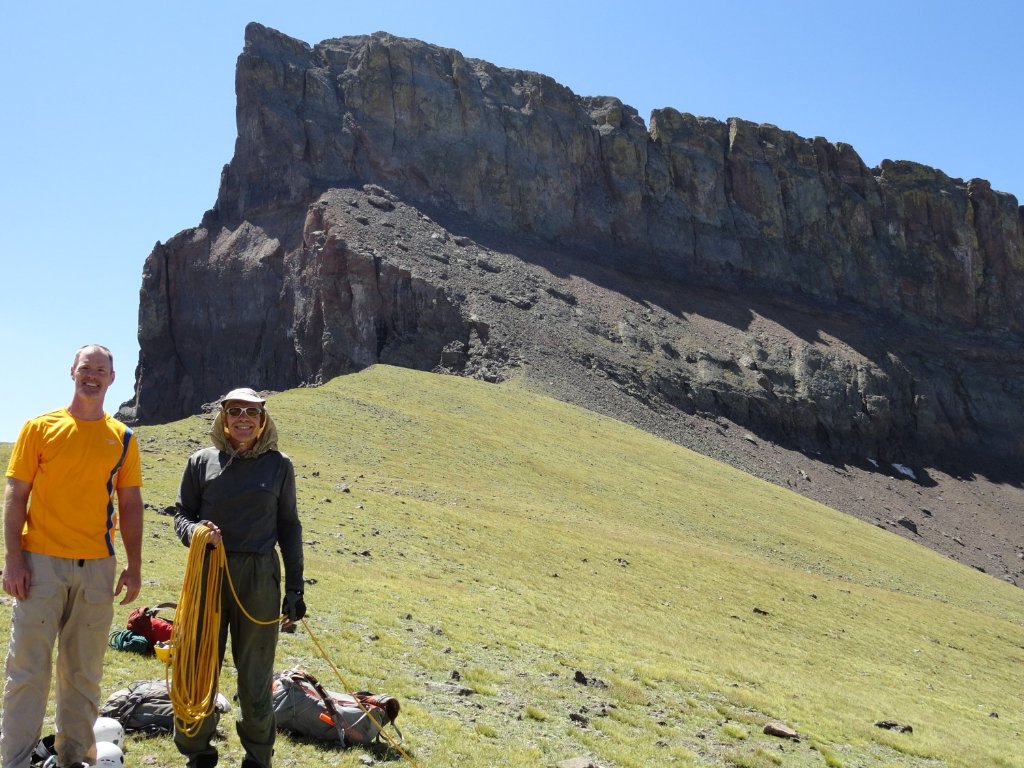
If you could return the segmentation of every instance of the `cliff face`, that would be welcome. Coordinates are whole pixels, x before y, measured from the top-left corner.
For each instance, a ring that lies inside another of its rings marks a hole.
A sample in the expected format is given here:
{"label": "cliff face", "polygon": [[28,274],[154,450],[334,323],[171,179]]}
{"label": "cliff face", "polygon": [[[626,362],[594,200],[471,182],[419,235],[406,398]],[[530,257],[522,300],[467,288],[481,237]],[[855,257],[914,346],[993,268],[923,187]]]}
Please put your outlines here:
{"label": "cliff face", "polygon": [[581,98],[544,75],[498,68],[454,51],[384,34],[328,40],[313,47],[252,23],[236,71],[238,137],[234,156],[224,170],[216,206],[198,226],[153,249],[143,275],[136,399],[123,412],[143,422],[181,417],[239,384],[275,389],[311,384],[379,361],[499,379],[516,365],[570,394],[587,389],[564,378],[574,370],[655,412],[719,415],[803,450],[916,464],[940,462],[973,470],[1024,458],[1020,439],[1024,325],[1024,218],[1014,196],[910,162],[889,162],[869,170],[851,147],[735,119],[724,123],[667,109],[653,113],[649,131],[633,109],[612,98]]}
{"label": "cliff face", "polygon": [[724,123],[664,109],[653,113],[649,133],[633,109],[612,98],[581,98],[542,74],[504,70],[449,50],[382,34],[326,41],[313,48],[253,24],[237,73],[239,139],[220,191],[217,209],[227,222],[239,221],[255,209],[288,201],[303,204],[331,185],[375,182],[410,200],[463,213],[504,230],[613,255],[619,267],[677,278],[710,278],[785,290],[831,301],[846,300],[898,316],[912,316],[959,327],[1024,330],[1024,260],[1021,211],[1014,196],[993,192],[987,182],[953,180],[936,170],[905,161],[868,169],[851,147],[734,119]]}

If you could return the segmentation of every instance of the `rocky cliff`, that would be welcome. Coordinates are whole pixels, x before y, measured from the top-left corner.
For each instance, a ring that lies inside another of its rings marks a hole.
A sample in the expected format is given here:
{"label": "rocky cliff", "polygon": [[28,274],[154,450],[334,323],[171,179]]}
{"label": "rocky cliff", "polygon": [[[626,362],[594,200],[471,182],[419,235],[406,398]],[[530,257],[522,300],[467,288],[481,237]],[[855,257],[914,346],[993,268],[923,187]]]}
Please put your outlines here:
{"label": "rocky cliff", "polygon": [[556,394],[615,414],[667,423],[688,416],[726,419],[781,445],[841,461],[868,460],[1020,477],[1024,351],[1024,216],[1015,198],[978,179],[966,182],[908,161],[867,168],[852,147],[735,119],[722,122],[667,109],[652,113],[649,130],[634,110],[613,97],[581,97],[541,74],[499,68],[450,50],[382,33],[328,40],[312,46],[251,23],[236,74],[238,136],[234,156],[223,172],[217,202],[197,226],[156,247],[145,262],[140,307],[140,351],[135,400],[122,408],[126,418],[150,422],[182,417],[236,384],[274,390],[311,384],[379,362],[500,379],[515,371]]}

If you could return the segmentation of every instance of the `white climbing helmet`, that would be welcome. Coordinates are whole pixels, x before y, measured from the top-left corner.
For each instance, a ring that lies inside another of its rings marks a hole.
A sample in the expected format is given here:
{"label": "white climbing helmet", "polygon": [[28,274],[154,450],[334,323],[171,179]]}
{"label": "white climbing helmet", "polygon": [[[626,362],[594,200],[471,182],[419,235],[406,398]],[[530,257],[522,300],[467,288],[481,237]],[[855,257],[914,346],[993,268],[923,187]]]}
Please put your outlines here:
{"label": "white climbing helmet", "polygon": [[125,733],[124,729],[119,721],[110,717],[99,717],[94,724],[94,732],[96,743],[109,742],[120,748],[123,745]]}
{"label": "white climbing helmet", "polygon": [[222,694],[218,692],[215,699],[215,710],[219,713],[223,714],[231,711],[231,705],[228,699]]}
{"label": "white climbing helmet", "polygon": [[112,768],[123,768],[124,764],[124,756],[120,747],[110,742],[98,742],[96,745],[96,759],[95,764],[97,767]]}

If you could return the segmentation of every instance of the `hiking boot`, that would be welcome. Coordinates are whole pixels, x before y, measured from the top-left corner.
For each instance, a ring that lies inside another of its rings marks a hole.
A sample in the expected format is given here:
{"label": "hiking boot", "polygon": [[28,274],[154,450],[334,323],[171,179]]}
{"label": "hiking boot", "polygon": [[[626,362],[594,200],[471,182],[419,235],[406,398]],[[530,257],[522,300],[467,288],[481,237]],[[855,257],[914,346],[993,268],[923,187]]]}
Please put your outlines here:
{"label": "hiking boot", "polygon": [[215,768],[218,762],[218,754],[207,754],[201,754],[195,757],[194,760],[190,759],[187,765],[191,768]]}

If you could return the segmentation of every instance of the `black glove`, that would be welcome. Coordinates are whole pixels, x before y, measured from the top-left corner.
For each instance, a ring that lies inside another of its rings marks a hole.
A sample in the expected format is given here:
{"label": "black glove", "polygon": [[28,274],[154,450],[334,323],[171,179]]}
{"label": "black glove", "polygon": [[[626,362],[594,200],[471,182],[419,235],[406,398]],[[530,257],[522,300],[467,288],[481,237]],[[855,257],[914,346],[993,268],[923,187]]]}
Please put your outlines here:
{"label": "black glove", "polygon": [[286,617],[293,622],[300,620],[306,615],[306,606],[303,599],[303,593],[288,589],[285,594],[282,605],[282,615]]}

